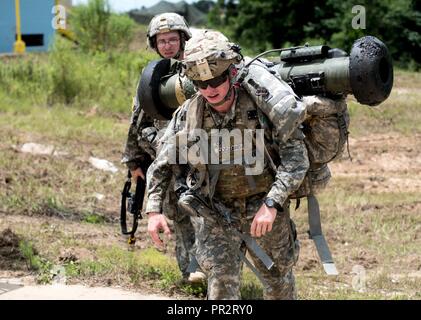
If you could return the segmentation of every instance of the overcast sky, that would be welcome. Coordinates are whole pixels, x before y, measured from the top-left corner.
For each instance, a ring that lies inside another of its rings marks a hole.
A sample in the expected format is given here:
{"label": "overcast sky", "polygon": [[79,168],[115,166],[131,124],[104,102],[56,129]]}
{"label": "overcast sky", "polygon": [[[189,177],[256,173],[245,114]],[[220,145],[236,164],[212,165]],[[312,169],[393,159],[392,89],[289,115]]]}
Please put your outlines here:
{"label": "overcast sky", "polygon": [[[114,11],[120,12],[124,12],[128,11],[132,9],[137,9],[143,7],[141,6],[149,7],[158,3],[161,0],[109,0],[109,2]],[[83,3],[84,4],[85,4],[89,1],[87,0],[72,0],[72,1],[74,5]],[[166,0],[167,2],[171,2],[175,3],[181,1],[179,0]],[[184,0],[188,3],[192,3],[197,1],[191,0]]]}

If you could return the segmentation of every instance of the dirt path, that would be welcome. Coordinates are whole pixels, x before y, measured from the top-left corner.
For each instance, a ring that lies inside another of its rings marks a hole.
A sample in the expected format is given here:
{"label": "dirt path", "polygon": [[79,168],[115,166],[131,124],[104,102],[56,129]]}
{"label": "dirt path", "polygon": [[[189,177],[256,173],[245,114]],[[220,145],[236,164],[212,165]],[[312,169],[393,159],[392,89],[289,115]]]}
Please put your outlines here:
{"label": "dirt path", "polygon": [[0,300],[166,300],[171,298],[150,294],[144,294],[137,292],[129,291],[118,288],[100,287],[88,287],[81,285],[69,285],[57,284],[40,286],[38,285],[33,285],[25,286],[19,281],[12,279],[2,279],[0,282]]}
{"label": "dirt path", "polygon": [[364,189],[374,191],[378,193],[391,191],[398,192],[416,192],[421,190],[421,135],[417,134],[409,137],[394,133],[389,134],[373,134],[367,137],[362,137],[357,139],[349,138],[350,150],[353,161],[349,161],[335,162],[330,165],[333,171],[335,177],[355,177],[355,179],[364,185]]}

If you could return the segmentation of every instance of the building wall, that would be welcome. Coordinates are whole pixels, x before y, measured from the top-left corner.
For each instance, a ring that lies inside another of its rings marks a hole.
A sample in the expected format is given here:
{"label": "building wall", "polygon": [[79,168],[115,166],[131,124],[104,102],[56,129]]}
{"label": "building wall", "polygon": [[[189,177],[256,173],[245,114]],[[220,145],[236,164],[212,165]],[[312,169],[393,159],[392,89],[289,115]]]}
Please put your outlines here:
{"label": "building wall", "polygon": [[0,3],[0,52],[13,52],[13,45],[15,41],[15,9],[14,0],[2,0]]}
{"label": "building wall", "polygon": [[[35,51],[46,51],[54,38],[55,31],[52,27],[52,21],[53,17],[52,9],[55,4],[55,0],[20,0],[21,22],[21,29],[22,35],[42,35],[43,39],[43,45],[39,46],[31,46],[28,42],[26,48],[28,52]],[[13,52],[13,45],[15,41],[16,26],[15,11],[15,0],[0,0],[0,52]]]}

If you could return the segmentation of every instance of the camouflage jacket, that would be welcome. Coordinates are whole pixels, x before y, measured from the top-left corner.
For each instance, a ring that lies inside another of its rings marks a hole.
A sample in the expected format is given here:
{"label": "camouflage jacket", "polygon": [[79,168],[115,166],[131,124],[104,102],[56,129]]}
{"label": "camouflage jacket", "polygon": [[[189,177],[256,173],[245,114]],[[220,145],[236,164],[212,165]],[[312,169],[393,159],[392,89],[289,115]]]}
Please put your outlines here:
{"label": "camouflage jacket", "polygon": [[[176,149],[174,137],[190,130],[189,125],[201,129],[207,123],[216,123],[214,116],[205,111],[210,109],[200,94],[196,94],[179,108],[175,114],[161,140],[160,151],[148,171],[148,180],[147,193],[148,200],[145,212],[162,212],[162,203],[172,175],[185,170],[180,168],[186,165],[175,161],[173,155]],[[278,132],[273,125],[265,129],[270,131],[270,135],[265,132],[264,138],[265,144],[277,144],[278,165],[271,184],[268,188],[267,196],[271,198],[281,206],[285,201],[301,184],[309,167],[309,162],[306,147],[303,141],[304,137],[299,125],[285,142],[278,138]],[[259,109],[245,90],[239,87],[233,107],[238,110],[251,108],[251,105]],[[236,111],[231,110],[218,121],[220,128],[228,128],[235,118]],[[214,187],[217,183],[213,178],[209,169],[207,172],[210,188]],[[188,121],[190,113],[195,113],[196,117],[192,124]],[[212,197],[213,193],[210,191],[206,196]],[[238,124],[234,120],[234,127]],[[265,158],[265,167],[268,163]],[[211,165],[206,165],[207,170]],[[210,115],[214,119],[209,119]]]}
{"label": "camouflage jacket", "polygon": [[[170,121],[154,119],[143,111],[140,104],[137,94],[137,88],[136,93],[133,99],[132,113],[131,120],[126,143],[121,162],[126,164],[130,170],[135,170],[143,160],[145,154],[149,154],[153,160],[155,159],[158,142],[160,136],[159,133],[163,133],[169,122]],[[171,58],[171,64],[170,73],[175,73],[177,70],[179,61]]]}

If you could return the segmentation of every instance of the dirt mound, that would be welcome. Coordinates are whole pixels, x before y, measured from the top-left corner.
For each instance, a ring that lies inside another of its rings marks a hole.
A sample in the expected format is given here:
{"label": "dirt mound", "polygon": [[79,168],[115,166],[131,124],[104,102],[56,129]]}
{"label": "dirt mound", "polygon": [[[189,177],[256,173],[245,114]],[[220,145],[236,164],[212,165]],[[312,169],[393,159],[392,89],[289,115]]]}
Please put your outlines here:
{"label": "dirt mound", "polygon": [[0,233],[0,270],[27,270],[26,260],[19,248],[19,244],[22,239],[18,236],[9,228],[7,228]]}

